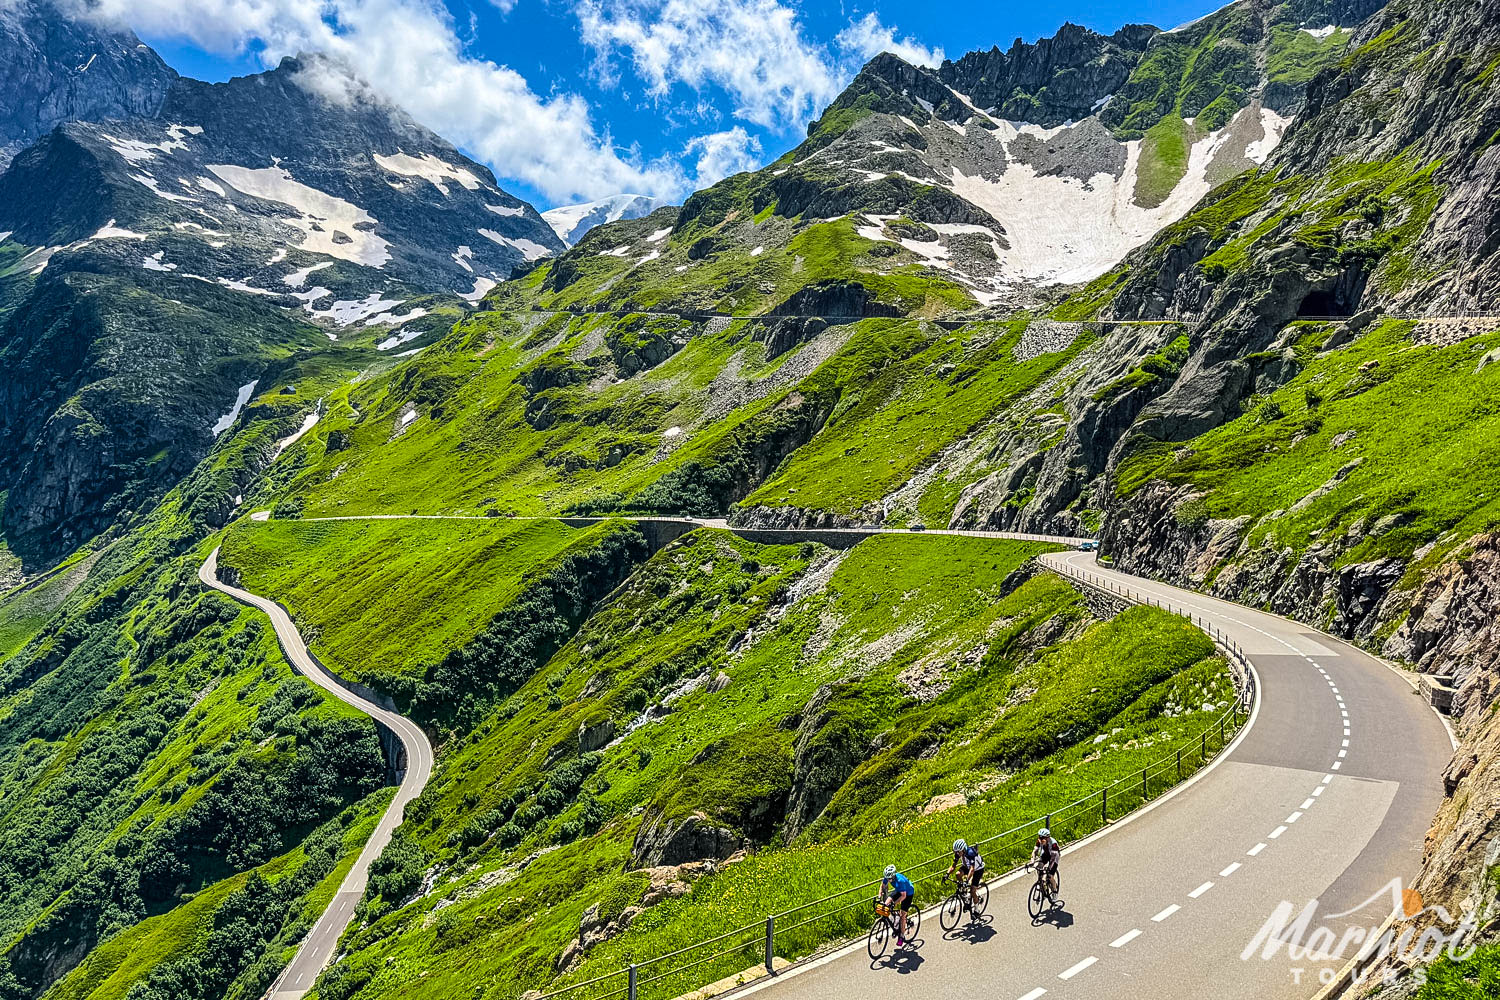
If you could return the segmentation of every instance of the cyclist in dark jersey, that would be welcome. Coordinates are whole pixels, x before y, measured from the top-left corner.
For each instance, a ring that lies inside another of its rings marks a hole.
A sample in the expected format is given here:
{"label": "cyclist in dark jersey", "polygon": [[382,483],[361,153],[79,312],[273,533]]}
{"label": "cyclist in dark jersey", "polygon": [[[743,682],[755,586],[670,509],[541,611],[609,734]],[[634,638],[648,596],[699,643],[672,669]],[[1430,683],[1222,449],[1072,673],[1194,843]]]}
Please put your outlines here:
{"label": "cyclist in dark jersey", "polygon": [[953,862],[947,874],[952,877],[956,871],[960,877],[960,884],[966,882],[969,886],[971,904],[977,905],[977,888],[983,878],[985,863],[977,848],[968,844],[961,838],[953,843]]}
{"label": "cyclist in dark jersey", "polygon": [[898,909],[899,915],[899,928],[896,943],[897,948],[904,947],[907,931],[907,915],[914,899],[914,886],[904,874],[899,873],[894,865],[889,865],[885,868],[879,896],[886,899],[889,905]]}
{"label": "cyclist in dark jersey", "polygon": [[1052,893],[1056,893],[1058,889],[1058,873],[1061,850],[1060,844],[1051,836],[1049,828],[1042,828],[1038,833],[1031,860],[1048,874],[1048,885]]}

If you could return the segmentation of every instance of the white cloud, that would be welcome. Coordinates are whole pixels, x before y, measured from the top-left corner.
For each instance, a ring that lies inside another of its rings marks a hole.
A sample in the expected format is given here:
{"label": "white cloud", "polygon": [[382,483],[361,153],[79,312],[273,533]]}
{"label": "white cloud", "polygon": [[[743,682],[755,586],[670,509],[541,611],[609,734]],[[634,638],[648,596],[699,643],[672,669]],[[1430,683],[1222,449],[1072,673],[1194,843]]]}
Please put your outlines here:
{"label": "white cloud", "polygon": [[624,51],[652,97],[663,98],[678,82],[699,89],[711,83],[724,89],[734,103],[733,115],[763,127],[784,130],[799,127],[835,97],[849,77],[823,47],[806,40],[795,11],[774,0],[579,0],[575,8],[581,27],[581,40],[599,53],[599,66],[606,77],[613,75],[612,56]]}
{"label": "white cloud", "polygon": [[[628,190],[673,199],[731,173],[757,166],[761,142],[741,125],[694,138],[681,149],[681,163],[667,155],[649,161],[634,147],[619,147],[583,97],[570,93],[536,94],[520,72],[468,53],[443,0],[65,0],[76,13],[130,26],[141,34],[185,40],[208,52],[224,55],[253,51],[269,67],[286,55],[321,51],[347,64],[368,86],[330,62],[311,61],[300,82],[332,100],[387,99],[493,168],[497,175],[527,183],[554,204],[597,199]],[[943,56],[883,25],[874,13],[853,21],[828,45],[808,37],[795,9],[782,0],[570,0],[579,19],[581,40],[597,52],[596,67],[608,77],[617,60],[633,69],[650,97],[704,121],[716,118],[725,94],[733,116],[758,127],[792,134],[823,110],[871,55],[887,49],[915,63],[936,64]],[[687,105],[669,93],[680,84],[699,92]],[[507,14],[520,0],[489,0]]]}
{"label": "white cloud", "polygon": [[866,60],[882,52],[890,52],[914,65],[936,68],[944,61],[943,48],[928,49],[909,36],[897,40],[895,28],[883,25],[876,13],[868,13],[860,20],[851,22],[835,39],[839,47]]}
{"label": "white cloud", "polygon": [[[448,12],[439,0],[146,0],[98,0],[80,8],[80,12],[129,26],[141,33],[185,39],[207,51],[220,54],[241,53],[255,45],[267,66],[297,52],[323,51],[343,60],[417,119],[491,165],[498,174],[524,181],[555,201],[595,198],[625,190],[668,196],[680,194],[686,185],[681,167],[667,161],[643,162],[632,151],[616,149],[607,130],[596,129],[587,102],[571,93],[540,98],[520,74],[507,67],[465,55]],[[349,82],[325,77],[307,82],[337,97]]]}
{"label": "white cloud", "polygon": [[761,143],[757,138],[748,134],[743,127],[736,126],[728,130],[697,137],[691,140],[684,149],[684,156],[697,156],[695,172],[698,188],[707,187],[732,174],[758,168],[760,164]]}

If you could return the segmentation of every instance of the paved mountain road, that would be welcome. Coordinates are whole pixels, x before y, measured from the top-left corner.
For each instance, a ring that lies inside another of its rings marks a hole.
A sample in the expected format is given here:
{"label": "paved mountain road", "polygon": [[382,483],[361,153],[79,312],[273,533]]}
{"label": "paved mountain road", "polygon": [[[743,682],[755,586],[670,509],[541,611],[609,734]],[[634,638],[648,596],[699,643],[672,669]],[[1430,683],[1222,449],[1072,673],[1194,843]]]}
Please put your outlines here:
{"label": "paved mountain road", "polygon": [[402,819],[405,804],[418,795],[429,780],[433,764],[433,750],[426,736],[416,724],[344,688],[314,659],[286,612],[273,601],[218,581],[217,570],[218,549],[214,548],[200,569],[198,579],[204,584],[263,611],[270,619],[286,657],[300,673],[344,702],[375,718],[396,734],[406,751],[406,767],[395,795],[332,900],[299,947],[295,957],[280,978],[272,994],[273,1000],[299,1000],[311,987],[319,972],[329,961],[364,892],[370,865],[385,847]]}
{"label": "paved mountain road", "polygon": [[[1439,776],[1452,750],[1445,727],[1404,679],[1378,660],[1295,622],[1099,567],[1090,553],[1066,552],[1041,557],[1049,567],[1073,575],[1085,573],[1208,620],[1242,647],[1260,676],[1260,700],[1253,723],[1226,755],[1198,780],[1104,832],[1067,848],[1063,865],[1063,911],[1034,927],[1026,912],[1027,876],[994,885],[984,921],[945,935],[929,912],[917,948],[872,964],[861,943],[746,991],[775,990],[782,1000],[874,1000],[921,995],[992,1000],[1056,998],[1307,998],[1357,950],[1357,943],[1336,960],[1290,959],[1284,947],[1272,960],[1240,956],[1283,899],[1300,909],[1314,897],[1320,902],[1308,933],[1323,925],[1340,938],[1350,926],[1378,927],[1393,910],[1389,881],[1416,875],[1425,831],[1442,795]],[[1346,916],[1329,917],[1373,898],[1373,902]]]}
{"label": "paved mountain road", "polygon": [[[1320,973],[1342,967],[1357,943],[1332,960],[1290,959],[1284,947],[1273,959],[1240,956],[1283,899],[1300,909],[1316,897],[1319,910],[1308,931],[1324,925],[1338,939],[1351,927],[1377,928],[1393,910],[1390,882],[1415,876],[1424,834],[1442,796],[1440,776],[1452,750],[1445,727],[1402,677],[1375,658],[1296,622],[1100,567],[1091,553],[1069,551],[1042,556],[1048,568],[1131,590],[1213,624],[1242,647],[1258,673],[1260,699],[1251,723],[1230,749],[1190,783],[1066,851],[1063,869],[1064,908],[1036,926],[1025,913],[1029,879],[1017,876],[995,884],[984,920],[945,936],[930,912],[917,947],[872,965],[860,943],[741,991],[773,989],[791,1000],[905,999],[912,990],[955,998],[1035,1000],[1040,997],[1306,998],[1318,991]],[[279,605],[216,581],[216,550],[199,573],[205,583],[267,611],[291,660],[316,683],[389,725],[405,742],[411,764],[392,807],[281,981],[275,1000],[300,998],[327,961],[363,889],[367,865],[387,842],[405,804],[424,785],[433,763],[430,745],[414,724],[349,693],[317,666]],[[1042,539],[1014,533],[932,530],[925,534]]]}

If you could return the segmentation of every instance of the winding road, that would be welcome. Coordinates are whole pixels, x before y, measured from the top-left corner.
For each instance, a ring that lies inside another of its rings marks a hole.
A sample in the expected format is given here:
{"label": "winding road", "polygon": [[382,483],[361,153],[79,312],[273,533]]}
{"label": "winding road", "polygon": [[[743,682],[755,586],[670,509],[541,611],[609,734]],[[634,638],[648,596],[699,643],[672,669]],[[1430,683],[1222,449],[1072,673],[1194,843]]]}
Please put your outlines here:
{"label": "winding road", "polygon": [[[1099,566],[1092,553],[1073,551],[1043,555],[1043,564],[1061,574],[1182,612],[1218,629],[1241,647],[1258,675],[1259,701],[1250,722],[1227,751],[1188,783],[1065,851],[1063,907],[1035,925],[1026,914],[1027,879],[1015,875],[994,883],[986,917],[945,935],[931,912],[914,947],[872,964],[860,942],[743,988],[741,995],[773,988],[786,1000],[906,1000],[913,990],[960,1000],[1037,1000],[1044,995],[1059,998],[1311,998],[1359,948],[1357,939],[1329,958],[1290,957],[1285,927],[1269,936],[1274,955],[1264,948],[1268,921],[1285,900],[1287,925],[1314,899],[1317,904],[1300,943],[1325,943],[1312,933],[1326,927],[1330,949],[1353,928],[1374,932],[1401,904],[1400,881],[1416,876],[1425,833],[1442,797],[1440,775],[1453,749],[1449,733],[1406,678],[1375,657],[1294,621]],[[277,987],[274,1000],[301,998],[331,956],[364,888],[367,871],[431,772],[432,748],[416,725],[342,688],[314,659],[279,604],[217,581],[215,549],[199,572],[204,583],[268,613],[289,660],[315,683],[391,728],[406,746],[409,765],[396,798]],[[1013,533],[932,530],[925,534],[1040,539]]]}
{"label": "winding road", "polygon": [[406,767],[395,795],[332,900],[303,941],[273,990],[273,1000],[300,1000],[333,955],[341,935],[353,917],[356,904],[364,894],[370,864],[379,856],[402,821],[405,805],[423,791],[433,768],[433,751],[428,738],[415,723],[368,700],[341,686],[310,652],[285,610],[276,602],[219,581],[217,572],[218,548],[212,550],[197,574],[201,582],[265,613],[270,619],[283,651],[296,670],[340,700],[366,713],[393,732],[405,748]]}
{"label": "winding road", "polygon": [[994,884],[986,917],[945,935],[930,912],[915,948],[873,964],[860,943],[741,991],[776,990],[781,1000],[906,1000],[915,991],[949,1000],[1035,1000],[1039,998],[1308,998],[1318,993],[1359,949],[1356,941],[1332,959],[1291,958],[1285,946],[1266,959],[1262,946],[1242,957],[1283,901],[1292,904],[1288,925],[1312,899],[1318,903],[1301,943],[1323,926],[1337,942],[1352,927],[1379,928],[1402,901],[1391,881],[1416,876],[1425,833],[1442,796],[1440,774],[1453,749],[1445,726],[1401,675],[1369,654],[1287,619],[1100,567],[1092,554],[1073,551],[1042,556],[1043,564],[1063,574],[1123,589],[1213,625],[1243,648],[1259,677],[1260,701],[1250,724],[1232,747],[1190,783],[1064,852],[1062,910],[1034,925],[1026,912],[1027,877],[1011,877]]}

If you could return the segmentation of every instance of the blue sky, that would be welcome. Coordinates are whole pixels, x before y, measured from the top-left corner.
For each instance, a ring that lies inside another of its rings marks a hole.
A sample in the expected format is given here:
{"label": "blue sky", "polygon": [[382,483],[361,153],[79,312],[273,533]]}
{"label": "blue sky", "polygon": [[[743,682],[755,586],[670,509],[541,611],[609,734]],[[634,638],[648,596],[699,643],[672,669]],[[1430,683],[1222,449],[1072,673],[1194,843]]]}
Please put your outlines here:
{"label": "blue sky", "polygon": [[543,208],[630,190],[676,199],[728,173],[766,163],[800,141],[806,127],[873,53],[886,49],[924,63],[1052,34],[1065,20],[1108,32],[1133,21],[1170,27],[1207,13],[1223,0],[1045,0],[1024,4],[890,0],[877,4],[799,2],[795,0],[251,0],[103,0],[104,13],[128,24],[181,73],[210,81],[260,71],[292,51],[320,49],[337,53],[378,90],[495,171],[503,187]]}

